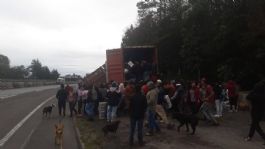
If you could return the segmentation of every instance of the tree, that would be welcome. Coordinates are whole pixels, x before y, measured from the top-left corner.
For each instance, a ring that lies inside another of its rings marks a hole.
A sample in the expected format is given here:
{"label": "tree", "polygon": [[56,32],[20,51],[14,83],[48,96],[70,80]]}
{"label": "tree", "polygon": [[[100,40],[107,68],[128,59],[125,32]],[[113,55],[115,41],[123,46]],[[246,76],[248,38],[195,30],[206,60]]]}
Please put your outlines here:
{"label": "tree", "polygon": [[42,65],[38,59],[33,59],[30,66],[29,67],[32,73],[32,78],[39,79],[41,78],[42,69]]}
{"label": "tree", "polygon": [[51,72],[51,79],[57,79],[60,75],[56,69],[53,69]]}
{"label": "tree", "polygon": [[51,79],[50,71],[48,67],[47,66],[43,66],[42,68],[41,66],[41,71],[39,77],[41,79]]}
{"label": "tree", "polygon": [[122,41],[122,46],[132,46],[153,44],[158,47],[159,57],[159,69],[166,72],[168,79],[173,79],[177,76],[181,78],[192,79],[197,79],[201,76],[205,76],[209,80],[213,81],[218,80],[225,81],[229,79],[234,79],[240,83],[243,88],[250,88],[256,81],[265,76],[265,10],[265,0],[223,0],[221,1],[215,0],[143,0],[137,3],[138,11],[138,17],[137,24],[133,25],[125,31]]}
{"label": "tree", "polygon": [[0,78],[17,79],[33,78],[36,79],[57,79],[59,76],[60,75],[57,70],[54,70],[54,68],[51,72],[47,66],[42,66],[41,62],[37,59],[33,59],[30,66],[26,68],[24,65],[16,66],[10,68],[10,62],[7,56],[1,55],[0,53]]}
{"label": "tree", "polygon": [[23,79],[26,77],[24,76],[28,76],[29,72],[28,71],[25,67],[26,66],[22,65],[20,66],[15,66],[10,68],[9,78],[16,79]]}
{"label": "tree", "polygon": [[7,78],[8,76],[10,66],[10,62],[8,57],[4,55],[0,54],[0,78]]}

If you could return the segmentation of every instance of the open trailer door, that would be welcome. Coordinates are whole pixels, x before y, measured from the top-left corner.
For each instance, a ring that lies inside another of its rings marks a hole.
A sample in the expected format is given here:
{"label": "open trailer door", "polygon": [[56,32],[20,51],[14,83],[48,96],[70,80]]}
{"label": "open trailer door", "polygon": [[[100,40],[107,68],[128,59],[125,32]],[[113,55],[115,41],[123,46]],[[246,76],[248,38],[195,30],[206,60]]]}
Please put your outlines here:
{"label": "open trailer door", "polygon": [[106,72],[107,72],[106,76],[107,82],[112,81],[112,80],[118,82],[124,82],[124,74],[123,53],[122,49],[113,49],[111,50],[107,50],[106,53],[106,60],[107,58],[106,65]]}

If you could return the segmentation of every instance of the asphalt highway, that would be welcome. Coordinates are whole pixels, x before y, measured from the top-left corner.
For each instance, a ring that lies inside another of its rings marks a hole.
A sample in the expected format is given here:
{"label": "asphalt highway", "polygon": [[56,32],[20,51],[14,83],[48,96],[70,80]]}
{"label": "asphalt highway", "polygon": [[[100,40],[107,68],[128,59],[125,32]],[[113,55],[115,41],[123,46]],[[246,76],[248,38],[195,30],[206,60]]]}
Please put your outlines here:
{"label": "asphalt highway", "polygon": [[[42,111],[43,107],[49,105],[53,103],[57,105],[55,97],[56,91],[58,90],[58,86],[51,86],[49,87],[43,87],[22,89],[8,90],[1,91],[0,96],[1,100],[0,101],[0,149],[41,149],[55,149],[60,148],[54,144],[54,125],[60,121],[64,124],[64,128],[63,149],[77,149],[78,147],[74,126],[72,119],[69,116],[69,111],[65,117],[59,117],[58,112],[57,106],[53,109],[51,117],[47,118],[42,116]],[[8,97],[5,95],[9,95]]]}

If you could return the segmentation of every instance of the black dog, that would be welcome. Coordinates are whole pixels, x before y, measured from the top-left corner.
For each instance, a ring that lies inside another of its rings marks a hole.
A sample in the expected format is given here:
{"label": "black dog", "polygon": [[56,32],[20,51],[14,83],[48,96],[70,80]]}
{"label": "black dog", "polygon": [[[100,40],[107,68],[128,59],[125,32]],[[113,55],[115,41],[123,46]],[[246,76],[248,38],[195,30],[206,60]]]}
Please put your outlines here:
{"label": "black dog", "polygon": [[194,134],[196,130],[196,125],[197,127],[198,123],[199,120],[197,116],[193,114],[192,114],[176,113],[174,113],[173,116],[173,118],[177,119],[180,123],[180,125],[178,127],[178,131],[180,131],[180,129],[185,123],[186,127],[186,131],[189,132],[189,125],[190,123],[192,130],[192,134],[191,132],[192,136]]}
{"label": "black dog", "polygon": [[119,119],[118,121],[112,122],[108,124],[107,124],[102,128],[102,132],[103,130],[105,137],[109,132],[116,133],[117,130],[119,126],[120,122]]}
{"label": "black dog", "polygon": [[45,115],[47,117],[48,113],[50,117],[52,110],[53,106],[54,108],[55,106],[53,103],[52,105],[44,107],[43,110],[43,117]]}

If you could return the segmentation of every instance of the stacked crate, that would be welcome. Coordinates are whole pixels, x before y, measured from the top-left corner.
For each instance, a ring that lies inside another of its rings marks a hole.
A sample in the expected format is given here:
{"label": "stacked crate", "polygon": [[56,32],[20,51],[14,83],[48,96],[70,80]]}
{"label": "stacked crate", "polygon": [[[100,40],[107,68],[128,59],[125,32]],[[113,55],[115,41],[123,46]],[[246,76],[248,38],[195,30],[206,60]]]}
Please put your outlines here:
{"label": "stacked crate", "polygon": [[99,112],[99,119],[103,120],[104,119],[106,118],[106,112],[107,106],[107,102],[99,102],[98,110]]}

